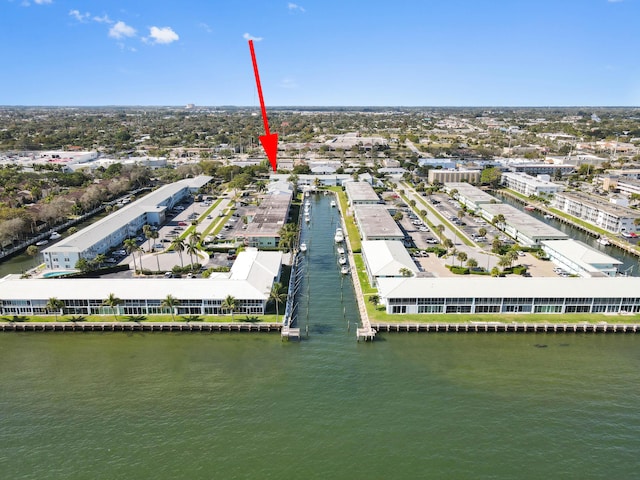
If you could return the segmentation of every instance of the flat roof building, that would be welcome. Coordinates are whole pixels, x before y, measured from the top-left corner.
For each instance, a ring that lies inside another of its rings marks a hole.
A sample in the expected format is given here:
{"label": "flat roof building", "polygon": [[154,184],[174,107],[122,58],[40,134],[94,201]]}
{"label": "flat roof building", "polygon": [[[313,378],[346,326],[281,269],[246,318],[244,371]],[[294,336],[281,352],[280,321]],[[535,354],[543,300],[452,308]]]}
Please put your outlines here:
{"label": "flat roof building", "polygon": [[491,203],[501,203],[501,201],[479,188],[464,182],[448,182],[444,184],[444,189],[448,194],[454,190],[458,191],[455,196],[458,202],[470,210],[474,212],[478,211],[481,205]]}
{"label": "flat roof building", "polygon": [[551,278],[535,277],[531,278],[517,277],[502,278],[496,277],[472,277],[430,278],[379,278],[378,283],[381,300],[388,314],[445,313],[604,313],[616,314],[640,312],[640,277],[592,278]]}
{"label": "flat roof building", "polygon": [[124,302],[115,309],[117,315],[144,315],[168,313],[167,309],[161,306],[163,300],[170,294],[181,303],[174,309],[177,315],[213,315],[229,313],[222,310],[222,303],[227,296],[232,295],[237,301],[236,313],[247,314],[264,314],[272,284],[279,278],[282,252],[260,252],[248,250],[240,253],[230,272],[219,274],[207,279],[178,279],[156,278],[135,279],[127,278],[105,279],[97,278],[75,279],[21,279],[19,275],[8,275],[0,280],[1,299],[0,310],[4,315],[40,315],[49,313],[46,307],[49,298],[56,298],[64,302],[64,314],[77,315],[115,314],[111,308],[102,304],[111,293]]}
{"label": "flat roof building", "polygon": [[87,227],[43,250],[44,261],[48,269],[67,269],[74,268],[78,259],[83,258],[89,260],[94,258],[99,254],[105,254],[112,248],[119,246],[126,239],[136,235],[145,224],[159,225],[165,221],[167,211],[187,197],[208,183],[213,178],[209,176],[200,176],[193,178],[185,179],[162,187],[131,203]]}
{"label": "flat roof building", "polygon": [[552,204],[556,208],[573,216],[597,226],[603,229],[614,233],[629,232],[640,232],[640,225],[635,225],[634,221],[640,217],[640,212],[629,208],[620,206],[605,200],[580,192],[563,192],[555,195]]}
{"label": "flat roof building", "polygon": [[398,240],[402,241],[404,238],[404,234],[395,221],[391,216],[385,206],[380,204],[376,205],[354,205],[354,216],[359,229],[362,240]]}
{"label": "flat roof building", "polygon": [[530,246],[538,244],[545,240],[558,240],[570,238],[568,235],[553,227],[510,205],[501,203],[499,204],[483,204],[481,208],[480,213],[488,222],[492,222],[495,217],[501,214],[505,220],[504,225],[499,225],[503,231],[513,238],[520,244],[526,246]]}
{"label": "flat roof building", "polygon": [[354,181],[350,182],[345,182],[344,185],[348,200],[350,205],[371,204],[376,204],[380,203],[380,199],[370,184],[366,182],[357,182]]}
{"label": "flat roof building", "polygon": [[624,263],[602,252],[574,239],[569,239],[565,240],[542,241],[542,247],[552,261],[565,269],[568,273],[578,275],[582,277],[601,277],[605,276],[614,277],[618,274],[618,266]]}
{"label": "flat roof building", "polygon": [[428,173],[428,182],[435,185],[436,183],[443,184],[450,182],[461,182],[478,183],[480,182],[481,172],[480,170],[456,170],[434,169],[430,169]]}
{"label": "flat roof building", "polygon": [[540,196],[541,194],[550,195],[554,195],[555,193],[564,190],[561,185],[523,173],[506,172],[502,174],[502,184],[511,189],[527,197],[532,196]]}
{"label": "flat roof building", "polygon": [[245,245],[250,247],[271,248],[278,248],[280,240],[280,231],[288,219],[290,207],[293,195],[293,191],[279,189],[264,197],[261,201],[253,216],[249,218],[249,222],[246,229],[237,235],[235,239],[244,241]]}

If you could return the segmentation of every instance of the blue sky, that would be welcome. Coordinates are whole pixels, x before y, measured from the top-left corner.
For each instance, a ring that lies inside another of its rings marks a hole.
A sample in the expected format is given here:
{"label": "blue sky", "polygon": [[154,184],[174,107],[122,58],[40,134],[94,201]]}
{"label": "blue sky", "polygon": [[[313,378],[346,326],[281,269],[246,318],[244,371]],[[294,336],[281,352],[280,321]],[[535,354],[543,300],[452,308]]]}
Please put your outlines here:
{"label": "blue sky", "polygon": [[640,105],[639,25],[640,0],[395,0],[297,0],[293,2],[274,0],[0,0],[0,48],[3,64],[0,86],[0,105],[242,105],[257,106],[258,102],[247,39],[253,37],[266,105],[270,105],[541,106],[575,106]]}

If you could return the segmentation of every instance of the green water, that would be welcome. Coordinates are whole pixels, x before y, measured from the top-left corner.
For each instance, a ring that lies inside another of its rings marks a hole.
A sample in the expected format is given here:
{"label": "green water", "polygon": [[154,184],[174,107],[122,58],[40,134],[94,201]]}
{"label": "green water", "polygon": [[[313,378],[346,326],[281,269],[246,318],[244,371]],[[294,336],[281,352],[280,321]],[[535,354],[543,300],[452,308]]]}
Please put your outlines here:
{"label": "green water", "polygon": [[354,328],[355,305],[349,283],[342,284],[332,246],[335,217],[324,197],[314,203],[310,231],[302,231],[309,245],[310,298],[303,297],[299,326],[310,333],[302,342],[282,342],[277,334],[81,334],[0,334],[0,479],[86,479],[385,478],[507,479],[520,478],[637,479],[640,445],[640,338],[632,335],[381,334],[374,343],[356,343]]}

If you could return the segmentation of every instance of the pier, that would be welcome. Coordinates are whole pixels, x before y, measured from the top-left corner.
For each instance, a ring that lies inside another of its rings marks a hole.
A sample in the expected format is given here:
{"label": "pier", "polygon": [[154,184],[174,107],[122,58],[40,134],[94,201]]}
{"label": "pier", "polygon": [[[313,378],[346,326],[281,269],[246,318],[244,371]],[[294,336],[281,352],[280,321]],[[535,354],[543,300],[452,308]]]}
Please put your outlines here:
{"label": "pier", "polygon": [[379,332],[397,333],[406,332],[443,333],[614,333],[631,334],[640,333],[640,324],[618,324],[600,323],[596,324],[582,323],[535,323],[531,324],[523,323],[472,322],[474,323],[434,323],[402,324],[376,323],[371,326]]}
{"label": "pier", "polygon": [[0,322],[0,332],[187,332],[202,333],[225,332],[259,332],[263,333],[280,332],[283,327],[281,323],[230,323],[208,322]]}

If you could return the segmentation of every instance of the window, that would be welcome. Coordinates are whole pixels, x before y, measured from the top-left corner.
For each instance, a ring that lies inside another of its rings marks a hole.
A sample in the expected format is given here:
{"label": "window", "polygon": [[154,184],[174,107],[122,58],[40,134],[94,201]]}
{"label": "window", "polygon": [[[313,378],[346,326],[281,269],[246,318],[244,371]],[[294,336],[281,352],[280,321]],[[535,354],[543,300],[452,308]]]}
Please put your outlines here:
{"label": "window", "polygon": [[396,305],[392,307],[392,312],[393,314],[397,314],[406,313],[406,306],[404,305]]}

